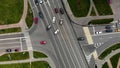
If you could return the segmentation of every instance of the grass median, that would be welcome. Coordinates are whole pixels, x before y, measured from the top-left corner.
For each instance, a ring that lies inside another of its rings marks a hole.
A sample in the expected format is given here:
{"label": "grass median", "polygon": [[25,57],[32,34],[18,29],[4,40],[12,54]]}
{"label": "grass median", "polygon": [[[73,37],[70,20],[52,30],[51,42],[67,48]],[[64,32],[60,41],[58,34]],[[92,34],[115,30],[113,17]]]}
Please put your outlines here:
{"label": "grass median", "polygon": [[21,18],[21,17],[23,13],[23,5],[24,7],[23,2],[24,4],[23,0],[0,0],[0,25],[5,25],[9,24],[18,23]]}
{"label": "grass median", "polygon": [[111,24],[109,23],[113,21],[113,18],[109,18],[107,19],[101,19],[91,20],[88,24],[88,25],[93,24]]}
{"label": "grass median", "polygon": [[16,53],[8,53],[1,56],[0,57],[0,61],[6,61],[19,60],[29,59],[29,53],[27,52],[20,52]]}
{"label": "grass median", "polygon": [[113,68],[117,68],[117,65],[120,57],[120,53],[119,53],[115,55],[110,58],[111,63],[113,67]]}
{"label": "grass median", "polygon": [[34,58],[46,58],[48,57],[44,54],[40,52],[35,51],[33,52]]}
{"label": "grass median", "polygon": [[67,0],[74,15],[74,16],[79,17],[83,17],[87,16],[90,6],[90,1],[88,0]]}
{"label": "grass median", "polygon": [[0,68],[51,68],[49,64],[45,61],[39,61],[35,62],[32,62],[30,66],[30,62],[26,63],[22,63],[10,64],[4,64],[0,65]]}
{"label": "grass median", "polygon": [[33,23],[33,13],[29,4],[28,2],[28,8],[27,12],[26,23],[29,29],[32,25]]}
{"label": "grass median", "polygon": [[0,34],[11,33],[17,32],[21,32],[21,28],[19,27],[17,28],[12,28],[4,29],[0,29]]}
{"label": "grass median", "polygon": [[103,68],[109,68],[107,62],[105,62],[102,67]]}
{"label": "grass median", "polygon": [[113,13],[111,8],[109,4],[109,0],[93,0],[97,10],[100,16],[101,15],[112,15]]}
{"label": "grass median", "polygon": [[107,49],[97,58],[102,59],[103,59],[109,54],[113,51],[116,50],[120,48],[120,43],[116,44],[112,46]]}

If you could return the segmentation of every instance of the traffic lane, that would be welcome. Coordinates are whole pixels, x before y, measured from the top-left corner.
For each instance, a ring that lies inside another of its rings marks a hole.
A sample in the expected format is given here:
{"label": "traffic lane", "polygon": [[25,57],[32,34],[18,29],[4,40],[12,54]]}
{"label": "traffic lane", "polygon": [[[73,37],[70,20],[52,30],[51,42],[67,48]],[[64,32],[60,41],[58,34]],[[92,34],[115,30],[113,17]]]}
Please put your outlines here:
{"label": "traffic lane", "polygon": [[[70,31],[70,28],[69,28],[67,23],[64,23],[64,28],[67,29],[66,33],[67,33],[68,38],[71,44],[71,49],[72,49],[73,53],[76,58],[76,61],[78,63],[79,66],[78,67],[86,67],[86,65],[83,64],[81,62],[85,61],[82,58],[80,58],[81,56],[79,52],[78,47],[76,46],[77,44],[75,43],[75,41],[73,41],[74,38],[72,38],[73,37],[73,35],[71,35],[71,31]],[[67,19],[66,19],[67,20]],[[75,44],[76,44],[76,45]],[[73,45],[74,45],[74,46]]]}
{"label": "traffic lane", "polygon": [[[72,50],[71,46],[73,46],[70,42],[68,37],[67,36],[67,35],[64,28],[61,26],[61,32],[63,36],[63,38],[66,44],[66,45],[62,47],[67,49],[63,49],[68,51],[64,51],[66,52],[66,54],[68,54],[69,59],[70,59],[72,60],[68,63],[70,63],[72,68],[78,68],[77,61],[76,63],[76,58],[74,52]],[[69,53],[67,53],[67,52],[68,52]]]}
{"label": "traffic lane", "polygon": [[22,33],[18,33],[16,34],[12,34],[8,35],[10,34],[4,35],[0,35],[0,39],[10,38],[23,37],[24,37],[24,34]]}
{"label": "traffic lane", "polygon": [[9,47],[20,46],[21,45],[20,42],[17,42],[7,43],[8,42],[0,44],[1,49],[3,47]]}
{"label": "traffic lane", "polygon": [[[53,28],[54,29],[56,29],[54,25]],[[53,31],[54,31],[54,30],[53,29]],[[61,44],[61,43],[60,42],[60,44]],[[63,51],[63,53],[64,53],[64,52]],[[62,54],[62,56],[63,56],[63,55]],[[65,57],[64,56],[64,58],[65,58]],[[67,58],[66,57],[66,59],[67,59]],[[65,62],[65,61],[64,60],[64,62]],[[70,68],[70,67],[69,66],[69,68]]]}
{"label": "traffic lane", "polygon": [[50,38],[53,45],[53,46],[55,53],[56,57],[60,67],[58,68],[66,68],[67,65],[65,64],[66,62],[65,63],[63,58],[65,58],[60,54],[62,54],[59,48],[60,44],[57,44],[60,42],[56,40],[59,40],[53,36],[55,35],[52,34],[52,31],[48,31],[50,32],[49,35]]}
{"label": "traffic lane", "polygon": [[0,40],[0,44],[5,43],[9,43],[16,42],[20,42],[20,39],[13,39],[9,40],[5,39],[4,40]]}
{"label": "traffic lane", "polygon": [[[120,38],[118,37],[114,37],[116,38],[113,38],[106,42],[101,46],[96,49],[98,56],[106,49],[110,47],[115,44],[120,42]],[[114,40],[113,41],[113,39],[114,39]]]}
{"label": "traffic lane", "polygon": [[[56,23],[54,24],[54,26],[57,26],[59,30],[60,29],[60,34],[59,35],[61,35],[61,36],[58,37],[60,38],[61,42],[65,44],[64,47],[62,46],[63,50],[66,50],[66,51],[64,51],[66,54],[65,55],[67,54],[67,57],[69,57],[69,60],[67,59],[68,62],[72,62],[69,64],[70,67],[72,67],[72,68],[75,67],[74,63],[72,63],[74,61],[71,59],[71,54],[69,53],[69,49],[66,47],[66,42],[61,34],[62,30],[59,28],[62,27],[59,25],[59,20],[56,20]],[[59,18],[60,19],[60,16],[58,14],[55,14],[56,18]],[[70,66],[71,64],[72,66]],[[54,15],[54,13],[53,14]],[[72,66],[74,66],[72,67]],[[49,7],[49,6],[48,6]],[[59,9],[58,10],[59,10]],[[55,24],[56,24],[56,25]],[[68,44],[67,44],[68,45]]]}
{"label": "traffic lane", "polygon": [[[68,34],[70,34],[70,35],[68,35],[70,37],[71,42],[73,45],[76,44],[76,46],[73,46],[73,48],[75,48],[74,50],[76,51],[77,54],[77,57],[78,57],[79,61],[80,64],[82,65],[80,67],[85,67],[88,68],[88,64],[84,55],[83,51],[81,50],[81,47],[78,44],[77,40],[76,40],[76,37],[74,36],[74,33],[73,33],[74,32],[70,23],[69,19],[68,19],[66,14],[63,15],[63,18],[65,18],[66,21],[67,21],[67,23],[65,23],[66,24],[66,29],[68,29],[67,31],[68,31]],[[78,56],[81,56],[81,58],[79,57]],[[81,63],[81,60],[83,63]],[[73,40],[74,39],[74,40]],[[75,40],[76,40],[76,41]],[[83,64],[84,63],[84,64]]]}
{"label": "traffic lane", "polygon": [[120,37],[120,33],[107,33],[109,34],[104,34],[94,35],[92,36],[94,43],[105,42],[106,42],[110,39],[117,37]]}
{"label": "traffic lane", "polygon": [[[70,45],[67,40],[65,36],[66,36],[63,31],[62,28],[59,34],[58,33],[60,41],[65,44],[61,46],[63,48],[63,52],[64,52],[67,58],[69,66],[72,68],[76,68],[77,64],[76,66],[75,63],[73,59],[74,58],[73,55],[72,56],[68,45]],[[65,58],[64,57],[64,59],[65,59]],[[71,67],[71,65],[72,65],[72,66]]]}

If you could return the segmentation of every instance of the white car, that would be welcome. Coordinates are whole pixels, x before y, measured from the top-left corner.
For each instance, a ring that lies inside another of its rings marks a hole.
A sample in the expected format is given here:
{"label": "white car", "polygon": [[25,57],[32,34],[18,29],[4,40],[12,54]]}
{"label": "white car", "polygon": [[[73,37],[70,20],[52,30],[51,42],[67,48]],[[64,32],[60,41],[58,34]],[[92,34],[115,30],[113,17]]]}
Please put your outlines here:
{"label": "white car", "polygon": [[54,22],[52,23],[55,23],[56,17],[53,17],[52,21]]}
{"label": "white car", "polygon": [[62,25],[64,23],[62,18],[61,20],[60,18],[60,20],[59,24]]}
{"label": "white car", "polygon": [[61,30],[58,29],[53,33],[56,34]]}
{"label": "white car", "polygon": [[101,34],[103,32],[101,31],[99,32],[95,32],[95,34]]}
{"label": "white car", "polygon": [[39,0],[39,3],[42,4],[43,2],[43,0]]}

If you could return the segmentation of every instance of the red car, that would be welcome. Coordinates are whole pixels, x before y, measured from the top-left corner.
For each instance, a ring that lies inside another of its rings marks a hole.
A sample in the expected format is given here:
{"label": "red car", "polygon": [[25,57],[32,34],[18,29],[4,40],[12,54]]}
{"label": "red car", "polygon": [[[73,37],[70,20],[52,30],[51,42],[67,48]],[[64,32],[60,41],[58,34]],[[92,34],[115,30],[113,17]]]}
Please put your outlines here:
{"label": "red car", "polygon": [[40,41],[40,44],[46,44],[48,42],[44,41]]}
{"label": "red car", "polygon": [[54,9],[55,13],[58,13],[58,9],[56,8]]}
{"label": "red car", "polygon": [[34,19],[34,23],[37,24],[38,22],[38,17],[35,17]]}

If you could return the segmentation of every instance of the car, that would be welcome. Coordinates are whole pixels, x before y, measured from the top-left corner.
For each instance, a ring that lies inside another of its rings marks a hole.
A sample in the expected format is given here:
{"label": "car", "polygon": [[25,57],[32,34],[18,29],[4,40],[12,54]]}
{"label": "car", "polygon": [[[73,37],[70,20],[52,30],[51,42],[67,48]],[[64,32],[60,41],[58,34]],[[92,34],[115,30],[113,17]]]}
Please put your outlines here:
{"label": "car", "polygon": [[34,0],[34,1],[37,7],[39,5],[38,0]]}
{"label": "car", "polygon": [[12,52],[12,49],[6,49],[6,52]]}
{"label": "car", "polygon": [[80,37],[76,39],[79,41],[84,41],[86,39],[84,37]]}
{"label": "car", "polygon": [[108,29],[104,31],[108,33],[110,32],[114,32],[113,31],[112,29]]}
{"label": "car", "polygon": [[51,29],[51,25],[48,25],[46,29],[46,30],[50,30]]}
{"label": "car", "polygon": [[56,17],[53,17],[52,21],[54,22],[52,23],[55,23]]}
{"label": "car", "polygon": [[40,44],[46,44],[48,42],[44,41],[40,41]]}
{"label": "car", "polygon": [[60,18],[60,20],[59,24],[62,25],[64,23],[62,18],[61,20]]}
{"label": "car", "polygon": [[43,0],[40,0],[39,3],[42,4],[43,2]]}
{"label": "car", "polygon": [[111,29],[111,25],[106,25],[105,28],[107,29]]}
{"label": "car", "polygon": [[43,18],[43,15],[41,11],[38,12],[40,13],[38,13],[40,18]]}
{"label": "car", "polygon": [[38,17],[35,17],[34,19],[34,23],[37,24],[38,22]]}
{"label": "car", "polygon": [[101,31],[99,32],[95,32],[95,34],[101,34],[103,32]]}
{"label": "car", "polygon": [[13,51],[18,52],[21,50],[18,48],[17,48]]}
{"label": "car", "polygon": [[55,13],[58,13],[58,9],[56,7],[54,10]]}
{"label": "car", "polygon": [[61,14],[64,14],[64,12],[63,8],[60,8],[59,10]]}
{"label": "car", "polygon": [[61,30],[58,29],[53,33],[56,34]]}

